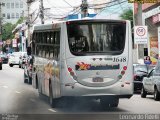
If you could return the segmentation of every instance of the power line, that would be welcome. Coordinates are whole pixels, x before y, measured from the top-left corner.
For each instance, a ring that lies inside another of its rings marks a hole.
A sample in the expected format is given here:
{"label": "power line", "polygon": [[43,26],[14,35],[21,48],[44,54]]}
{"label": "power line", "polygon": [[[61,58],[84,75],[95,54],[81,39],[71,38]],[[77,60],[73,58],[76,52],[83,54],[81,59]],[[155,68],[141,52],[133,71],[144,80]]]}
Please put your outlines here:
{"label": "power line", "polygon": [[69,6],[73,8],[73,6],[65,0],[62,0],[69,5]]}
{"label": "power line", "polygon": [[[109,5],[109,4],[103,9],[97,14],[99,14],[104,11],[107,7],[111,7],[119,4],[118,2],[117,4]],[[124,1],[119,2],[121,3],[128,2],[126,0]],[[113,2],[115,2],[114,0]],[[112,3],[111,1],[110,3]]]}

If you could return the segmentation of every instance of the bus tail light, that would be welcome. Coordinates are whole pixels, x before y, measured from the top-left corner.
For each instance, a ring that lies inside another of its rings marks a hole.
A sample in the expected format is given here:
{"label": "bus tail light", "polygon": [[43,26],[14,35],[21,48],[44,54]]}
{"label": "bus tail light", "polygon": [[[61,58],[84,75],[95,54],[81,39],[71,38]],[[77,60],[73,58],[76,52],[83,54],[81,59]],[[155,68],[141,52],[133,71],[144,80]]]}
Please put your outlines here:
{"label": "bus tail light", "polygon": [[123,70],[127,70],[127,66],[125,66],[124,65]]}
{"label": "bus tail light", "polygon": [[75,81],[77,78],[77,77],[74,71],[71,67],[68,67],[68,71]]}
{"label": "bus tail light", "polygon": [[122,79],[123,75],[124,75],[126,70],[127,70],[127,66],[123,66],[123,68],[120,73],[120,75],[118,75],[118,78],[119,80]]}

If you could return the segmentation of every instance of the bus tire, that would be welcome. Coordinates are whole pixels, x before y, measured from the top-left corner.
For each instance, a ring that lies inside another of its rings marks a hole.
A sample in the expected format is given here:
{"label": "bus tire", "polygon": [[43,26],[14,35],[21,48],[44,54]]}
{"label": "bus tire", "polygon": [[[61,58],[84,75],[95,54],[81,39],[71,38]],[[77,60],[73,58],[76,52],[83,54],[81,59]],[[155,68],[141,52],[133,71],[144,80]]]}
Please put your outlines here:
{"label": "bus tire", "polygon": [[116,97],[112,98],[112,100],[110,102],[110,107],[118,107],[119,102],[119,98],[117,97]]}
{"label": "bus tire", "polygon": [[147,94],[147,93],[144,88],[145,87],[142,87],[141,94],[141,98],[146,98]]}
{"label": "bus tire", "polygon": [[103,98],[100,99],[100,104],[103,110],[104,109],[105,109],[109,107],[109,101],[107,99]]}
{"label": "bus tire", "polygon": [[29,76],[29,82],[28,82],[31,86],[32,84],[32,77]]}
{"label": "bus tire", "polygon": [[159,99],[160,101],[160,94],[156,87],[154,89],[154,100],[158,101]]}
{"label": "bus tire", "polygon": [[38,82],[37,74],[35,79],[36,83],[36,89],[38,89],[38,85],[39,87]]}
{"label": "bus tire", "polygon": [[56,107],[57,99],[53,99],[53,95],[51,83],[49,85],[49,102],[51,107],[54,108]]}
{"label": "bus tire", "polygon": [[24,83],[28,83],[28,78],[27,80],[26,76],[24,72]]}
{"label": "bus tire", "polygon": [[9,64],[10,67],[13,67],[13,64]]}
{"label": "bus tire", "polygon": [[119,102],[119,98],[117,97],[112,97],[110,98],[104,98],[100,99],[100,101],[102,108],[106,109],[108,107],[118,107]]}

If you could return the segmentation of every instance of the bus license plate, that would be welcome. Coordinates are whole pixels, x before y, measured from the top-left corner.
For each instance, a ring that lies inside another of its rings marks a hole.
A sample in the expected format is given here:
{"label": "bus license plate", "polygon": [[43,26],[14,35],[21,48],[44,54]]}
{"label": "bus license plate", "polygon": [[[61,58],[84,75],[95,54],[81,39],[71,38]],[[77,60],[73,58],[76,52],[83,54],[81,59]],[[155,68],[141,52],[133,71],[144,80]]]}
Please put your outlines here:
{"label": "bus license plate", "polygon": [[96,77],[91,80],[94,82],[103,82],[103,78],[99,77]]}

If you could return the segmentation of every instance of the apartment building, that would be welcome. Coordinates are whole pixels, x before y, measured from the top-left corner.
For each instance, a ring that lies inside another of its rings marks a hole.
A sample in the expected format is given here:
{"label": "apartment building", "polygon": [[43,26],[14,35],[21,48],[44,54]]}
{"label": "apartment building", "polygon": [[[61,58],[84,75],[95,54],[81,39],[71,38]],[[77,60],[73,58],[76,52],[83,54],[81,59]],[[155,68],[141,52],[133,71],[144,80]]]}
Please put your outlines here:
{"label": "apartment building", "polygon": [[0,0],[2,4],[3,2],[5,5],[6,6],[2,6],[2,15],[3,19],[2,21],[3,25],[5,23],[10,23],[15,24],[20,17],[23,16],[25,17],[27,14],[27,5],[26,1],[28,0]]}

